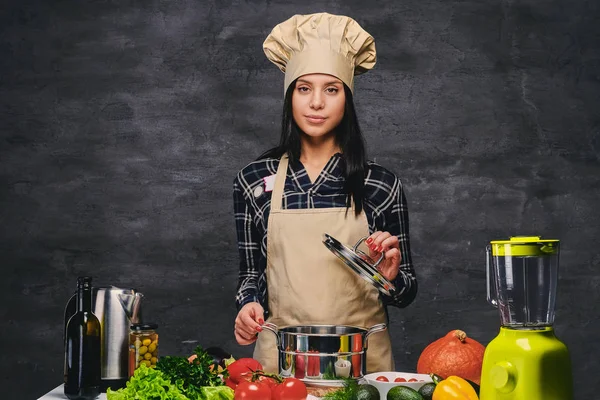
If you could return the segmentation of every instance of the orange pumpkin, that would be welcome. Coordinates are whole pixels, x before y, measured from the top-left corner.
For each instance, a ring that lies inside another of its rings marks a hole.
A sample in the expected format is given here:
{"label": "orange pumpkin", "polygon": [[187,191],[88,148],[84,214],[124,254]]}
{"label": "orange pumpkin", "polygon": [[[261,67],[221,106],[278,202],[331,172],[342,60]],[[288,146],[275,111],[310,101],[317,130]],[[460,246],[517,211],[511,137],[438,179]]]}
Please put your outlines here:
{"label": "orange pumpkin", "polygon": [[468,338],[465,332],[460,330],[453,330],[443,337],[431,343],[424,349],[419,358],[417,366],[417,372],[423,374],[435,373],[445,379],[449,376],[455,375],[474,382],[480,385],[480,378],[483,358],[485,347],[474,339]]}

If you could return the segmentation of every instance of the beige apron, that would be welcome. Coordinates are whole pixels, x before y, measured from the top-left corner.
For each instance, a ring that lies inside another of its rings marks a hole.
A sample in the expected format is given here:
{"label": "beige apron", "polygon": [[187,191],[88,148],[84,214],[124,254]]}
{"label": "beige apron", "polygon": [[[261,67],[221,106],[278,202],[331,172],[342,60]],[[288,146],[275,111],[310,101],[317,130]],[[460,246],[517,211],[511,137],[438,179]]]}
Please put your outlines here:
{"label": "beige apron", "polygon": [[[272,195],[267,237],[267,279],[270,316],[267,320],[280,328],[293,325],[309,325],[318,324],[359,326],[367,329],[377,324],[386,322],[386,314],[376,288],[362,279],[323,245],[322,241],[324,233],[328,233],[342,243],[352,245],[369,233],[365,212],[356,217],[353,209],[347,211],[345,207],[334,208],[282,209],[282,197],[288,166],[288,157],[284,154],[279,165]],[[389,333],[385,331],[369,335],[367,355],[367,372],[392,371],[394,366]],[[266,329],[258,335],[253,357],[261,363],[265,371],[279,373],[278,352],[275,335]]]}

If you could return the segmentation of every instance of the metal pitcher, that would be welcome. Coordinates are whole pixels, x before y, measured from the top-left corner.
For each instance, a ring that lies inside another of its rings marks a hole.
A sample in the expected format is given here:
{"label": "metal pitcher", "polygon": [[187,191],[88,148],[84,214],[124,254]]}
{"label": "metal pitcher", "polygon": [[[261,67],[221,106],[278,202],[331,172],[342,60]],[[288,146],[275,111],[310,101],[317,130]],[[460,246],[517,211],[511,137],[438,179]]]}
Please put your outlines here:
{"label": "metal pitcher", "polygon": [[[141,301],[144,295],[134,289],[111,287],[96,287],[92,289],[92,311],[100,321],[101,329],[101,388],[104,393],[107,388],[116,389],[124,387],[128,379],[128,359],[129,329],[131,324],[141,322],[142,315],[141,308]],[[66,306],[64,322],[65,328],[68,321],[76,311],[76,295],[74,294],[69,300]]]}

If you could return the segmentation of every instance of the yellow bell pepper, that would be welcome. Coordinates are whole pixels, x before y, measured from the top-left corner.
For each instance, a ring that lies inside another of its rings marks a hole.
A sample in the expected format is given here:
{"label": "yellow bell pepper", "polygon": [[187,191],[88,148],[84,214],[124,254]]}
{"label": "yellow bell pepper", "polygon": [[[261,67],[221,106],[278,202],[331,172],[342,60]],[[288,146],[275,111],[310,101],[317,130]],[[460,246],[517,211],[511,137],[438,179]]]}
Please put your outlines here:
{"label": "yellow bell pepper", "polygon": [[464,379],[457,376],[450,376],[437,384],[432,397],[432,400],[478,400],[478,396],[472,386]]}

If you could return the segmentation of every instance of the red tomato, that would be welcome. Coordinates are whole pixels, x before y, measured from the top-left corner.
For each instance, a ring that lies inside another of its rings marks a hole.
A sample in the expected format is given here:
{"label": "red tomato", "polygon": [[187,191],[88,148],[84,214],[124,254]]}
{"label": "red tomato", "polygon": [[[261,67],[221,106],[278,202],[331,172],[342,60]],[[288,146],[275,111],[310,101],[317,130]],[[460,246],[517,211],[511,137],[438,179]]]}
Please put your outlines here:
{"label": "red tomato", "polygon": [[231,378],[227,378],[225,381],[225,385],[230,387],[231,389],[235,390],[237,385]]}
{"label": "red tomato", "polygon": [[379,376],[375,379],[378,381],[389,382],[389,379],[387,377],[383,376]]}
{"label": "red tomato", "polygon": [[234,396],[234,400],[265,400],[271,398],[271,391],[270,387],[266,384],[259,381],[254,382],[248,381],[243,381],[237,385]]}
{"label": "red tomato", "polygon": [[[266,376],[259,376],[257,380],[272,389],[278,385],[278,382],[273,378]],[[252,374],[248,374],[248,376],[243,378],[245,379],[250,380],[252,379]]]}
{"label": "red tomato", "polygon": [[410,382],[417,382],[417,379],[415,378],[411,378],[407,381]]}
{"label": "red tomato", "polygon": [[307,398],[308,394],[306,386],[301,380],[291,377],[289,378],[285,378],[283,382],[272,389],[271,400],[304,400]]}
{"label": "red tomato", "polygon": [[[238,383],[234,382],[231,378],[227,378],[225,382],[226,385],[235,390],[239,383],[246,381],[252,381],[254,373],[252,372],[247,372],[240,375]],[[275,379],[267,376],[260,375],[253,379],[266,385],[271,389],[279,383]]]}
{"label": "red tomato", "polygon": [[228,365],[227,369],[229,373],[229,380],[235,384],[239,384],[242,379],[242,375],[246,373],[250,373],[258,370],[262,370],[262,366],[257,360],[250,358],[241,358]]}
{"label": "red tomato", "polygon": [[395,378],[394,382],[406,382],[408,381],[404,378],[402,377],[398,377],[396,378]]}

